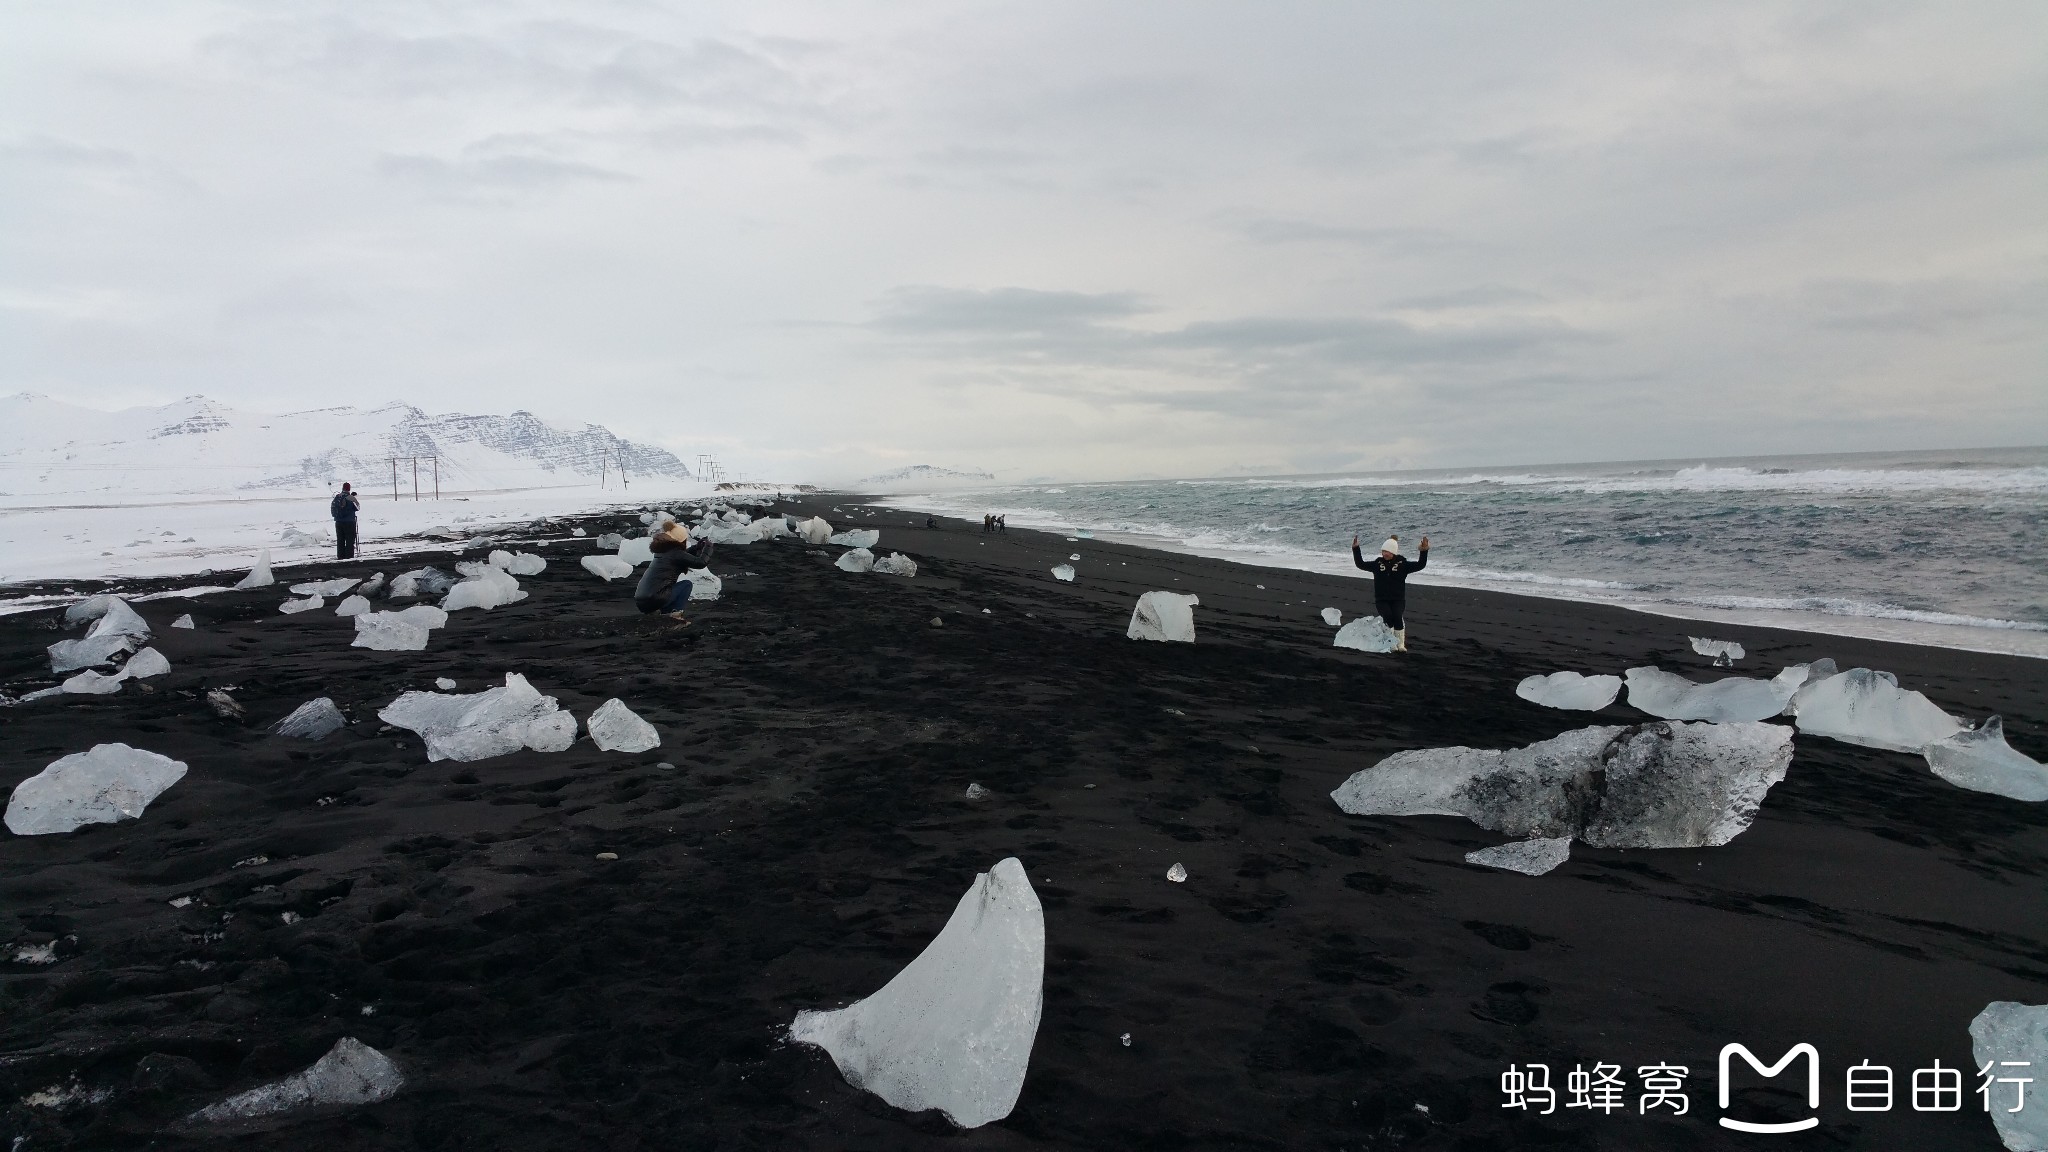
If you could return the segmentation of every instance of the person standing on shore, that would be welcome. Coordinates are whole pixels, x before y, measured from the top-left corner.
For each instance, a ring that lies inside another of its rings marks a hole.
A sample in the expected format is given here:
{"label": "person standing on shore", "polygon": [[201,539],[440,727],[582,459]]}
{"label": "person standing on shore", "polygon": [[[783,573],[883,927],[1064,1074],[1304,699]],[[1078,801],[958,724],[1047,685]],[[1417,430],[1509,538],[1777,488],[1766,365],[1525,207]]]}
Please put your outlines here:
{"label": "person standing on shore", "polygon": [[1391,536],[1382,544],[1379,556],[1370,563],[1363,557],[1358,536],[1354,535],[1352,549],[1356,567],[1373,573],[1376,614],[1397,636],[1395,651],[1406,651],[1405,632],[1405,596],[1407,575],[1427,567],[1430,539],[1426,536],[1421,539],[1418,559],[1411,561],[1401,556],[1398,536]]}
{"label": "person standing on shore", "polygon": [[338,560],[348,560],[354,557],[357,534],[357,516],[359,501],[349,482],[344,482],[339,493],[331,499],[330,510],[335,527]]}

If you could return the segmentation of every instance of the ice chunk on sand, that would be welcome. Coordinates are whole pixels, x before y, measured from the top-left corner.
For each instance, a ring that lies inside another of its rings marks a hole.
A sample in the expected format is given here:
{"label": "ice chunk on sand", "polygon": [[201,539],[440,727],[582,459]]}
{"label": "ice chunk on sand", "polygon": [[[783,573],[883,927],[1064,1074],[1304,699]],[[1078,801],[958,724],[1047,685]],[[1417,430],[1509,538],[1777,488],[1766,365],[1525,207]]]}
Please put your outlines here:
{"label": "ice chunk on sand", "polygon": [[367,598],[379,595],[385,589],[386,581],[383,572],[376,572],[356,589],[358,594]]}
{"label": "ice chunk on sand", "polygon": [[[537,575],[546,570],[546,559],[533,553],[520,552],[510,554],[508,562],[500,566],[508,573],[515,576],[526,576]],[[494,564],[499,553],[492,554]]]}
{"label": "ice chunk on sand", "polygon": [[1336,627],[1342,624],[1342,613],[1340,609],[1333,607],[1322,608],[1320,615],[1323,622],[1329,626]]}
{"label": "ice chunk on sand", "polygon": [[964,798],[969,801],[977,801],[987,798],[990,794],[989,790],[977,782],[970,782],[964,791]]}
{"label": "ice chunk on sand", "polygon": [[1198,596],[1167,591],[1150,591],[1139,597],[1127,629],[1127,637],[1134,639],[1174,642],[1195,642],[1195,631],[1192,608],[1199,605]]}
{"label": "ice chunk on sand", "polygon": [[462,581],[453,586],[441,605],[444,611],[451,612],[466,608],[490,609],[524,600],[529,594],[520,589],[516,579],[509,574],[496,568],[486,568],[483,572]]}
{"label": "ice chunk on sand", "polygon": [[131,656],[121,670],[120,675],[124,678],[135,679],[152,677],[167,673],[172,669],[169,661],[153,647],[145,647]]}
{"label": "ice chunk on sand", "polygon": [[577,537],[583,537],[587,535],[586,530],[580,526],[575,526],[571,528],[571,535]]}
{"label": "ice chunk on sand", "polygon": [[2048,1110],[2036,1093],[2019,1111],[2008,1110],[2022,1102],[2017,1093],[2029,1085],[1996,1083],[1997,1077],[2034,1077],[2048,1060],[2048,1005],[2029,1005],[2011,1001],[1990,1002],[1969,1024],[1974,1060],[1980,1068],[1990,1064],[1995,1070],[1990,1111],[1997,1133],[2007,1149],[2017,1152],[2041,1152],[2048,1149]]}
{"label": "ice chunk on sand", "polygon": [[119,655],[133,650],[137,641],[132,637],[118,635],[105,637],[63,640],[46,648],[53,673],[65,673],[110,663]]}
{"label": "ice chunk on sand", "polygon": [[907,577],[915,577],[917,570],[917,565],[911,558],[901,553],[893,553],[875,561],[872,570],[877,573]]}
{"label": "ice chunk on sand", "polygon": [[561,711],[555,698],[541,694],[520,674],[507,672],[504,686],[473,694],[448,694],[408,691],[377,714],[387,724],[416,732],[424,738],[430,761],[450,759],[467,762],[510,753],[526,747],[536,751],[565,751],[575,739],[576,722],[572,714]]}
{"label": "ice chunk on sand", "polygon": [[683,577],[693,585],[689,599],[693,601],[715,601],[722,597],[722,579],[707,568],[687,571]]}
{"label": "ice chunk on sand", "polygon": [[1863,746],[1911,752],[1963,731],[1963,724],[1917,692],[1900,689],[1893,674],[1859,667],[1816,682],[1809,680],[1793,698],[1793,711],[1799,731]]}
{"label": "ice chunk on sand", "polygon": [[290,586],[289,590],[295,594],[328,597],[338,596],[355,588],[361,581],[356,578],[338,578],[334,579],[301,583]]}
{"label": "ice chunk on sand", "polygon": [[111,823],[140,817],[149,804],[186,774],[187,764],[121,743],[108,743],[58,759],[14,788],[5,815],[6,828],[18,835],[37,835],[69,832],[87,823]]}
{"label": "ice chunk on sand", "polygon": [[107,611],[110,604],[119,598],[111,594],[96,594],[66,608],[63,618],[64,627],[74,627],[90,623],[99,619]]}
{"label": "ice chunk on sand", "polygon": [[595,538],[593,542],[598,549],[606,551],[615,551],[624,540],[623,536],[616,532],[606,532]]}
{"label": "ice chunk on sand", "polygon": [[652,557],[650,537],[639,537],[622,541],[617,548],[617,557],[632,566],[651,562]]}
{"label": "ice chunk on sand", "polygon": [[1532,675],[1519,682],[1515,691],[1518,697],[1543,706],[1560,709],[1597,711],[1611,705],[1622,688],[1622,678],[1610,675],[1587,676],[1571,671],[1561,671],[1545,675]]}
{"label": "ice chunk on sand", "polygon": [[276,582],[271,572],[270,550],[265,549],[259,551],[258,557],[249,573],[241,581],[234,585],[234,589],[250,589],[272,585]]}
{"label": "ice chunk on sand", "polygon": [[299,599],[289,599],[282,603],[279,610],[284,614],[295,614],[317,609],[325,605],[323,598],[317,595],[312,595]]}
{"label": "ice chunk on sand", "polygon": [[121,673],[106,675],[93,670],[86,670],[66,679],[61,686],[61,692],[72,694],[111,694],[119,691],[127,677]]}
{"label": "ice chunk on sand", "polygon": [[821,518],[814,517],[800,523],[797,528],[797,533],[807,544],[820,545],[827,543],[833,534],[830,524]]}
{"label": "ice chunk on sand", "polygon": [[371,611],[371,604],[366,598],[360,595],[349,595],[339,602],[335,611],[336,616],[346,617],[359,615]]}
{"label": "ice chunk on sand", "polygon": [[1775,678],[1769,681],[1740,677],[1727,677],[1710,684],[1700,684],[1650,666],[1626,669],[1629,705],[1659,718],[1678,720],[1701,720],[1723,723],[1756,721],[1780,715],[1796,686]]}
{"label": "ice chunk on sand", "polygon": [[764,541],[792,536],[794,534],[787,519],[779,516],[767,516],[753,523],[758,539]]}
{"label": "ice chunk on sand", "polygon": [[1570,837],[1555,837],[1512,842],[1467,853],[1464,858],[1469,863],[1536,876],[1544,874],[1565,862],[1569,856]]}
{"label": "ice chunk on sand", "polygon": [[393,579],[390,587],[389,598],[396,599],[419,597],[431,598],[444,595],[455,582],[450,575],[430,566],[402,573]]}
{"label": "ice chunk on sand", "polygon": [[1598,847],[1694,847],[1722,845],[1748,827],[1770,787],[1783,779],[1792,754],[1791,731],[1782,725],[1655,722],[1631,727],[1588,727],[1521,748],[1504,751],[1454,747],[1401,752],[1353,776],[1331,794],[1341,809],[1355,815],[1459,815],[1489,829],[1524,838],[1572,837]]}
{"label": "ice chunk on sand", "polygon": [[444,677],[440,677],[435,680],[435,686],[442,691],[451,691],[458,686],[456,681],[450,678]]}
{"label": "ice chunk on sand", "polygon": [[103,612],[88,630],[85,639],[99,639],[112,636],[126,636],[138,639],[145,639],[151,635],[151,627],[120,597],[112,597]]}
{"label": "ice chunk on sand", "polygon": [[356,635],[350,646],[380,651],[423,651],[429,638],[429,628],[418,620],[407,618],[406,613],[370,612],[354,616]]}
{"label": "ice chunk on sand", "polygon": [[607,581],[631,576],[634,566],[616,555],[590,555],[581,558],[580,563],[585,570]]}
{"label": "ice chunk on sand", "polygon": [[1166,874],[1166,878],[1172,883],[1183,883],[1188,879],[1188,874],[1183,864],[1176,862],[1169,869]]}
{"label": "ice chunk on sand", "polygon": [[316,741],[322,739],[345,726],[346,719],[331,698],[320,697],[301,705],[271,729],[276,735]]}
{"label": "ice chunk on sand", "polygon": [[650,750],[660,745],[660,738],[656,729],[636,714],[618,698],[611,698],[595,710],[586,722],[586,728],[594,744],[601,750],[634,753]]}
{"label": "ice chunk on sand", "polygon": [[196,629],[196,625],[191,614],[183,614],[171,623],[170,628],[190,630]]}
{"label": "ice chunk on sand", "polygon": [[799,1012],[788,1033],[792,1040],[824,1048],[849,1083],[909,1112],[938,1108],[956,1125],[972,1129],[1009,1115],[1021,1091],[1041,1014],[1045,941],[1043,911],[1021,863],[1013,856],[977,877],[940,933],[923,952],[876,993],[842,1010]]}
{"label": "ice chunk on sand", "polygon": [[1064,582],[1072,582],[1076,576],[1076,569],[1070,564],[1062,564],[1053,567],[1050,571],[1055,579]]}
{"label": "ice chunk on sand", "polygon": [[2011,748],[2004,738],[2001,717],[1992,714],[1979,728],[1961,731],[1945,739],[1927,744],[1922,751],[1933,773],[1962,788],[2027,801],[2048,801],[2048,767]]}
{"label": "ice chunk on sand", "polygon": [[1693,651],[1697,654],[1713,657],[1716,666],[1731,666],[1735,661],[1743,659],[1745,655],[1744,647],[1737,642],[1694,637],[1688,637]]}
{"label": "ice chunk on sand", "polygon": [[748,545],[759,540],[759,531],[750,524],[737,525],[715,520],[708,520],[690,532],[693,537],[709,541],[715,544]]}
{"label": "ice chunk on sand", "polygon": [[865,548],[854,548],[841,554],[835,562],[835,567],[843,571],[854,573],[870,572],[876,562],[872,552]]}
{"label": "ice chunk on sand", "polygon": [[828,537],[826,543],[853,548],[871,549],[879,540],[880,531],[869,529],[845,531]]}
{"label": "ice chunk on sand", "polygon": [[187,1123],[218,1123],[264,1117],[304,1108],[366,1105],[389,1099],[404,1087],[405,1079],[398,1066],[382,1053],[351,1037],[343,1037],[317,1062],[297,1074],[236,1095],[190,1114]]}
{"label": "ice chunk on sand", "polygon": [[1399,636],[1377,616],[1360,616],[1343,625],[1334,636],[1333,646],[1374,653],[1391,653],[1399,642]]}

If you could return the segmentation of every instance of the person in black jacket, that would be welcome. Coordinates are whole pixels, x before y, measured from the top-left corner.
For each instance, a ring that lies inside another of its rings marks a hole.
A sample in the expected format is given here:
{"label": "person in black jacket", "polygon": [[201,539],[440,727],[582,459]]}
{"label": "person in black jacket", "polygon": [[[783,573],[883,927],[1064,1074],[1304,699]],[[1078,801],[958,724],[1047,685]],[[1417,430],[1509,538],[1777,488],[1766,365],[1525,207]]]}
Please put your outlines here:
{"label": "person in black jacket", "polygon": [[357,532],[357,512],[359,508],[359,500],[352,490],[350,483],[344,482],[339,493],[332,498],[330,506],[331,516],[334,521],[338,560],[352,559],[355,551]]}
{"label": "person in black jacket", "polygon": [[1379,556],[1369,563],[1362,555],[1359,539],[1356,534],[1351,542],[1355,566],[1373,573],[1376,612],[1397,637],[1396,651],[1406,651],[1405,634],[1405,597],[1407,576],[1426,567],[1430,545],[1427,535],[1421,539],[1418,559],[1411,561],[1401,556],[1398,536],[1391,536],[1382,544]]}
{"label": "person in black jacket", "polygon": [[685,571],[707,567],[715,549],[714,543],[704,541],[694,548],[690,546],[686,529],[671,519],[656,525],[649,547],[654,558],[634,590],[635,606],[643,613],[666,612],[679,623],[689,624],[681,609],[690,597],[695,585],[681,577]]}

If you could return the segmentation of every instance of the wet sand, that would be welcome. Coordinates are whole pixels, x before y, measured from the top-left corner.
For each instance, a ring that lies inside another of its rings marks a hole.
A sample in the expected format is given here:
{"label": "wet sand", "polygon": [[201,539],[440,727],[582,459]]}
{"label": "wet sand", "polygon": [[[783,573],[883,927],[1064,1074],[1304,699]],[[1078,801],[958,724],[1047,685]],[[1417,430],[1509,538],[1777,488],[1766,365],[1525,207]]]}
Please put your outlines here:
{"label": "wet sand", "polygon": [[[1409,654],[1378,656],[1333,649],[1319,609],[1369,610],[1370,583],[965,524],[889,510],[854,517],[845,498],[779,506],[869,528],[921,564],[915,579],[838,573],[826,550],[787,541],[718,550],[725,600],[694,606],[690,628],[635,613],[624,583],[605,585],[575,565],[588,539],[533,546],[551,561],[517,606],[457,613],[420,654],[351,649],[352,624],[325,611],[282,617],[283,583],[372,570],[362,562],[282,571],[278,588],[139,603],[174,671],[110,697],[45,700],[0,711],[0,790],[91,744],[117,740],[187,761],[192,771],[136,821],[49,837],[0,836],[0,942],[58,945],[55,965],[0,964],[0,1135],[45,1148],[1591,1148],[1734,1148],[1757,1141],[1715,1128],[1715,1054],[1737,1040],[1768,1060],[1804,1040],[1823,1056],[1822,1127],[1773,1147],[1997,1149],[1967,1074],[1961,1114],[1911,1112],[1902,1081],[1934,1060],[1972,1072],[1967,1022],[1990,1000],[2048,1001],[2048,809],[1952,788],[1915,757],[1805,738],[1753,827],[1722,849],[1590,850],[1539,879],[1468,866],[1462,854],[1505,839],[1457,818],[1349,818],[1327,795],[1350,774],[1408,747],[1522,745],[1580,725],[1644,720],[1623,703],[1596,715],[1543,710],[1512,695],[1525,674],[1657,664],[1705,680],[1718,675],[1686,645],[1687,623],[1592,605],[1438,588],[1411,590]],[[1007,1120],[962,1133],[935,1114],[905,1115],[846,1085],[823,1053],[778,1041],[794,1012],[864,997],[923,949],[978,871],[1021,857],[1046,909],[1045,1009],[1021,1101]],[[443,675],[476,692],[518,671],[581,717],[616,695],[662,730],[662,748],[633,756],[594,749],[431,764],[412,733],[379,730],[378,707]],[[1717,625],[1749,649],[1744,675],[1822,656],[1882,669],[1972,721],[1998,711],[2016,748],[2048,755],[2048,662]],[[411,1079],[393,1101],[223,1140],[172,1126],[190,1110],[310,1063],[345,1034],[386,1051]],[[1500,1107],[1507,1064],[1622,1065],[1629,1110],[1531,1117]],[[49,610],[0,618],[0,680],[11,694],[52,683],[42,648],[64,637]],[[1151,644],[1123,637],[1135,594],[1155,588],[1199,593],[1197,645]],[[1845,1111],[1842,1069],[1865,1058],[1897,1070],[1901,1101],[1890,1114]],[[263,726],[325,694],[355,722],[315,745],[267,736]],[[1688,1115],[1636,1114],[1639,1065],[1687,1065]],[[1803,1116],[1789,1090],[1751,1087],[1736,1095],[1746,1117]],[[31,1108],[24,1095],[75,1081],[87,1103]],[[203,694],[230,684],[248,720],[217,718]],[[1079,551],[1074,585],[1046,573]],[[626,519],[585,518],[592,536]]]}

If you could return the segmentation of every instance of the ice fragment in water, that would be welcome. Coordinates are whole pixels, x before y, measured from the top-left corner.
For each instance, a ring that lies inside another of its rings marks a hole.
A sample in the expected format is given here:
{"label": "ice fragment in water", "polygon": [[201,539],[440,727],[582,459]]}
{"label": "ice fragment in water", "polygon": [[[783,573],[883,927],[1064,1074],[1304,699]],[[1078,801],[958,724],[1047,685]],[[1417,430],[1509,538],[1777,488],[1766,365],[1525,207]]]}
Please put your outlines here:
{"label": "ice fragment in water", "polygon": [[620,699],[612,698],[595,710],[585,724],[593,743],[601,750],[634,753],[650,750],[660,745],[660,738],[656,729],[636,714]]}
{"label": "ice fragment in water", "polygon": [[61,689],[64,693],[77,694],[110,694],[120,691],[126,676],[122,674],[105,675],[93,670],[87,670],[70,677],[62,683]]}
{"label": "ice fragment in water", "polygon": [[1074,530],[1076,538],[1081,539],[1092,539],[1093,535],[1092,531],[1087,529],[1080,529],[1078,528]]}
{"label": "ice fragment in water", "polygon": [[1531,875],[1543,875],[1568,860],[1571,839],[1567,837],[1533,839],[1508,843],[1467,853],[1464,858],[1469,863]]}
{"label": "ice fragment in water", "polygon": [[581,558],[580,563],[585,570],[609,582],[632,574],[634,566],[626,561],[614,555],[589,555]]}
{"label": "ice fragment in water", "polygon": [[871,549],[879,540],[880,531],[869,529],[850,530],[829,536],[826,543],[860,549]]}
{"label": "ice fragment in water", "polygon": [[1918,692],[1900,689],[1893,674],[1859,667],[1816,681],[1810,678],[1793,696],[1790,708],[1799,731],[1868,747],[1911,752],[1962,732],[1964,725]]}
{"label": "ice fragment in water", "polygon": [[1072,582],[1076,575],[1076,569],[1070,564],[1060,564],[1050,570],[1055,579],[1064,582]]}
{"label": "ice fragment in water", "polygon": [[321,1059],[298,1074],[236,1095],[190,1114],[187,1123],[220,1123],[270,1116],[303,1108],[364,1105],[387,1100],[403,1088],[405,1077],[387,1056],[351,1037],[342,1037]]}
{"label": "ice fragment in water", "polygon": [[652,558],[650,537],[640,537],[621,541],[617,549],[617,558],[633,566],[650,562]]}
{"label": "ice fragment in water", "polygon": [[848,1082],[907,1112],[938,1108],[956,1125],[972,1129],[1009,1115],[1021,1091],[1041,1014],[1045,939],[1042,909],[1020,861],[1009,857],[975,880],[936,939],[880,991],[842,1010],[799,1012],[788,1033],[792,1040],[824,1048]]}
{"label": "ice fragment in water", "polygon": [[1188,873],[1181,863],[1176,862],[1167,870],[1166,877],[1172,883],[1184,883],[1188,877]]}
{"label": "ice fragment in water", "polygon": [[182,629],[191,630],[197,627],[191,615],[188,613],[182,615],[172,622],[171,627],[177,629]]}
{"label": "ice fragment in water", "polygon": [[5,815],[6,828],[18,835],[38,835],[70,832],[83,825],[138,818],[150,803],[186,774],[187,765],[161,755],[112,742],[60,758],[14,787]]}
{"label": "ice fragment in water", "polygon": [[990,791],[977,782],[970,782],[965,791],[965,799],[972,801],[977,801],[985,798],[990,795]]}
{"label": "ice fragment in water", "polygon": [[274,726],[273,732],[280,736],[318,741],[346,726],[346,719],[330,698],[320,697],[301,705]]}
{"label": "ice fragment in water", "polygon": [[336,615],[345,617],[359,615],[371,611],[371,605],[368,599],[360,595],[349,595],[339,602],[336,609]]}
{"label": "ice fragment in water", "polygon": [[1980,1069],[1989,1064],[1993,1070],[1989,1110],[1996,1130],[2005,1147],[2013,1152],[2041,1152],[2048,1149],[2048,1111],[2037,1094],[2023,1103],[2018,1093],[2030,1085],[1997,1082],[2001,1078],[2036,1077],[2036,1071],[2048,1063],[2048,1005],[2029,1005],[2009,1000],[1989,1003],[1969,1024],[1974,1060]]}
{"label": "ice fragment in water", "polygon": [[120,674],[123,678],[136,679],[153,677],[167,673],[172,669],[168,659],[152,647],[142,649],[131,656],[122,669]]}
{"label": "ice fragment in water", "polygon": [[314,595],[298,599],[287,599],[280,607],[280,612],[284,614],[296,614],[320,608],[324,605],[324,600],[319,596]]}
{"label": "ice fragment in water", "polygon": [[1343,625],[1334,636],[1333,646],[1348,648],[1371,653],[1392,653],[1399,642],[1399,636],[1377,616],[1360,616]]}
{"label": "ice fragment in water", "polygon": [[527,599],[528,594],[520,588],[516,579],[502,570],[487,567],[484,571],[454,585],[441,604],[442,610],[451,612],[466,608],[490,609]]}
{"label": "ice fragment in water", "polygon": [[1489,829],[1524,838],[1571,837],[1598,847],[1698,847],[1724,844],[1749,826],[1770,787],[1783,779],[1792,754],[1791,731],[1782,725],[1655,722],[1631,727],[1605,726],[1580,729],[1523,748],[1504,751],[1455,747],[1400,752],[1350,778],[1331,794],[1343,811],[1356,815],[1459,815]]}
{"label": "ice fragment in water", "polygon": [[1561,671],[1545,675],[1532,675],[1519,682],[1515,691],[1518,697],[1543,706],[1560,709],[1597,711],[1611,705],[1623,686],[1622,678],[1610,675],[1585,676],[1574,671]]}
{"label": "ice fragment in water", "polygon": [[915,577],[918,565],[909,557],[900,553],[894,553],[875,561],[872,570],[877,573],[907,577]]}
{"label": "ice fragment in water", "polygon": [[334,597],[350,591],[361,582],[355,578],[337,578],[333,579],[301,583],[290,586],[289,591],[299,595],[311,595],[323,597]]}
{"label": "ice fragment in water", "polygon": [[1714,657],[1716,666],[1731,666],[1736,661],[1744,658],[1745,651],[1742,645],[1738,642],[1692,637],[1688,637],[1693,651],[1697,654]]}
{"label": "ice fragment in water", "polygon": [[429,631],[425,626],[406,619],[400,613],[372,612],[354,616],[356,634],[351,646],[379,651],[423,651],[429,639]]}
{"label": "ice fragment in water", "polygon": [[250,589],[272,585],[275,581],[270,569],[270,552],[266,549],[260,551],[257,560],[243,580],[234,585],[234,589]]}
{"label": "ice fragment in water", "polygon": [[443,677],[438,677],[435,682],[437,688],[443,691],[451,691],[458,687],[457,682],[451,678]]}
{"label": "ice fragment in water", "polygon": [[1922,751],[1933,773],[1962,788],[2025,801],[2048,801],[2048,767],[2011,748],[2004,738],[2001,717],[1992,714],[1979,728],[1966,730],[1926,745]]}
{"label": "ice fragment in water", "polygon": [[1320,613],[1322,621],[1329,626],[1336,627],[1342,624],[1342,612],[1336,607],[1325,607]]}
{"label": "ice fragment in water", "polygon": [[688,570],[681,578],[692,583],[690,601],[715,601],[722,597],[722,579],[707,568]]}
{"label": "ice fragment in water", "polygon": [[577,724],[572,714],[561,711],[555,698],[541,694],[517,673],[506,673],[504,686],[473,694],[448,694],[408,691],[377,714],[386,723],[418,733],[425,741],[430,761],[449,759],[466,762],[507,754],[527,747],[536,751],[563,751],[573,743]]}
{"label": "ice fragment in water", "polygon": [[1642,712],[1668,720],[1701,720],[1719,723],[1758,721],[1781,714],[1797,685],[1779,677],[1769,681],[1740,677],[1727,677],[1710,684],[1699,684],[1651,666],[1626,669],[1628,703]]}
{"label": "ice fragment in water", "polygon": [[843,571],[854,573],[868,572],[872,570],[875,562],[872,552],[865,548],[854,548],[841,554],[835,562],[835,567]]}
{"label": "ice fragment in water", "polygon": [[821,518],[814,517],[803,522],[797,526],[797,533],[807,544],[820,545],[827,543],[833,534],[830,524]]}
{"label": "ice fragment in water", "polygon": [[1192,608],[1199,605],[1198,596],[1164,591],[1153,591],[1142,594],[1139,598],[1127,629],[1128,638],[1170,642],[1195,642],[1195,631]]}

